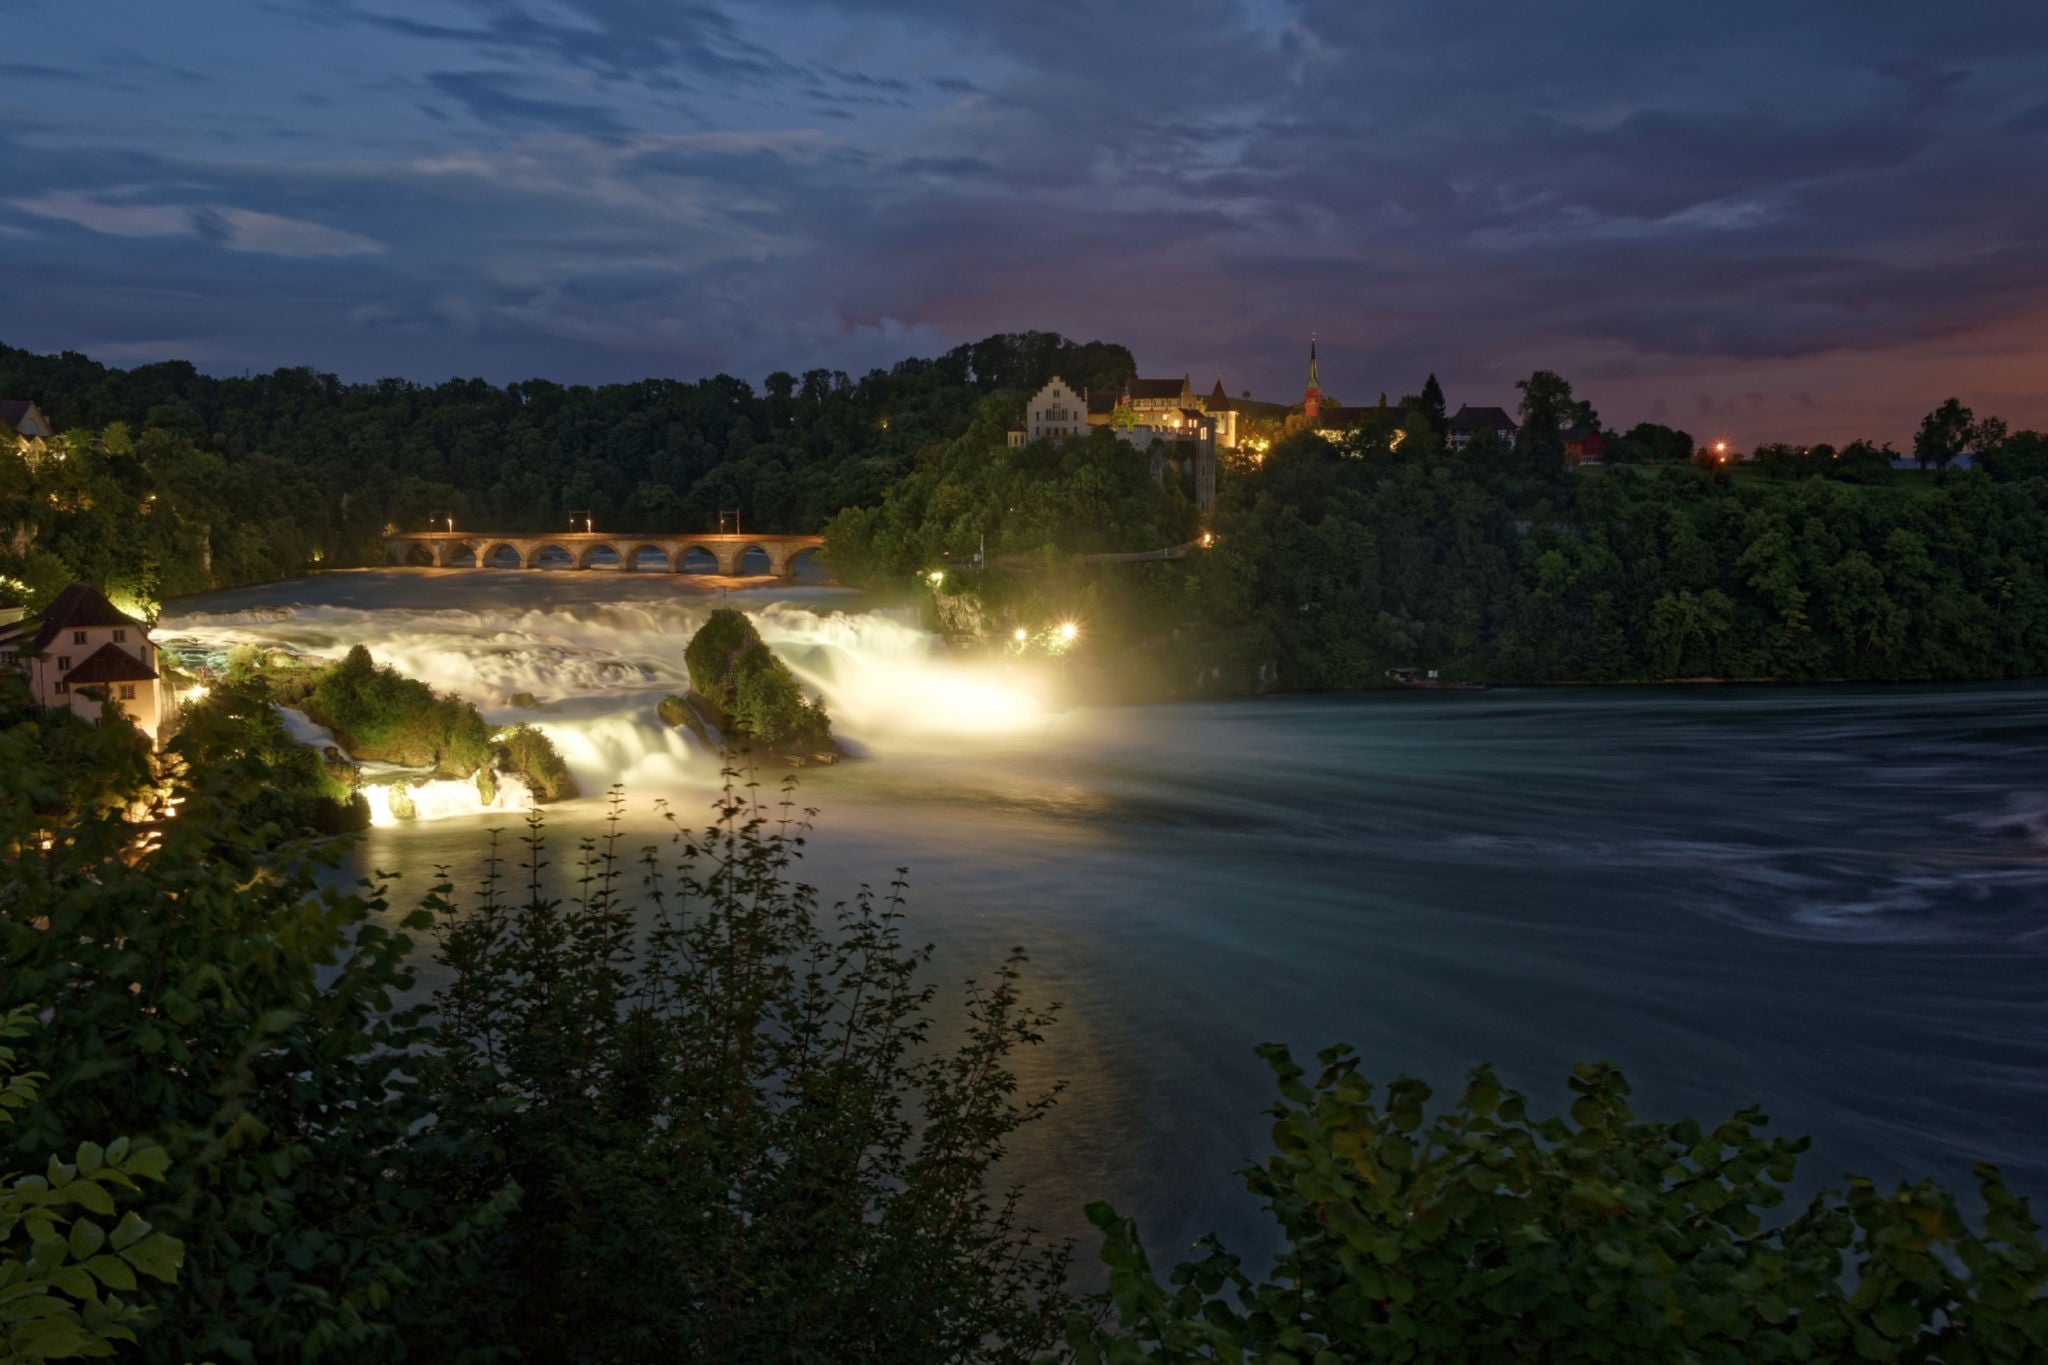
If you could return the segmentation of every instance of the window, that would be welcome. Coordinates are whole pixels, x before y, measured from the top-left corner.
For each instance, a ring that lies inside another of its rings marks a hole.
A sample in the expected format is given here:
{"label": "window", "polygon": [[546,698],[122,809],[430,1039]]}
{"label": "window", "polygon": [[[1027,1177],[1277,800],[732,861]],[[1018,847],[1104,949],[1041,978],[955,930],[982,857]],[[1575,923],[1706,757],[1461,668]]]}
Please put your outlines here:
{"label": "window", "polygon": [[126,639],[126,634],[125,629],[116,628],[112,633],[112,640],[116,643],[125,643]]}
{"label": "window", "polygon": [[81,646],[87,644],[87,635],[85,631],[81,630],[74,630],[72,637],[74,645]]}
{"label": "window", "polygon": [[58,656],[56,667],[60,672],[69,670],[71,666],[71,660],[70,656]]}
{"label": "window", "polygon": [[56,694],[61,695],[67,694],[69,690],[69,684],[60,678],[55,682],[53,690]]}
{"label": "window", "polygon": [[133,701],[136,696],[136,689],[133,683],[125,683],[119,685],[119,699],[125,701]]}

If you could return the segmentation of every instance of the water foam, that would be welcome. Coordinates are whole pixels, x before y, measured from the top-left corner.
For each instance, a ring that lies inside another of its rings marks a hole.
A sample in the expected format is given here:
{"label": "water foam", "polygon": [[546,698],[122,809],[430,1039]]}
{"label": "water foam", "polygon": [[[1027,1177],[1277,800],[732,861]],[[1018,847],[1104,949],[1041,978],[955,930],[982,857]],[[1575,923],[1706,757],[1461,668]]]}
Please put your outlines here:
{"label": "water foam", "polygon": [[[947,751],[968,740],[1041,729],[1048,718],[1043,678],[1023,667],[969,664],[952,656],[939,638],[895,611],[833,611],[829,602],[780,600],[763,595],[630,597],[595,603],[553,601],[494,608],[465,604],[463,584],[452,580],[437,597],[454,605],[362,607],[324,604],[173,615],[159,626],[163,639],[217,652],[242,643],[334,659],[359,643],[400,672],[475,703],[495,724],[532,723],[549,735],[584,792],[595,795],[617,782],[650,793],[699,790],[716,785],[721,761],[682,732],[660,724],[654,708],[664,694],[686,690],[685,645],[717,605],[740,607],[809,692],[823,697],[838,733],[858,752]],[[452,810],[461,800],[452,790],[445,799]]]}

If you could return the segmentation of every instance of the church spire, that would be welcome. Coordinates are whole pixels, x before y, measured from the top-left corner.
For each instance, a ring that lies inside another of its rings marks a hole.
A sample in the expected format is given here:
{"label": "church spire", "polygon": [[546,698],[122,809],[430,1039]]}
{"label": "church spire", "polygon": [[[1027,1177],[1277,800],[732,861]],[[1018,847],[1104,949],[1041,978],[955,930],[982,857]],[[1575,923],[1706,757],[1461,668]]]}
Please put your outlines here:
{"label": "church spire", "polygon": [[1321,392],[1319,382],[1316,352],[1316,339],[1312,332],[1307,385],[1304,398],[1304,413],[1312,422],[1319,413]]}

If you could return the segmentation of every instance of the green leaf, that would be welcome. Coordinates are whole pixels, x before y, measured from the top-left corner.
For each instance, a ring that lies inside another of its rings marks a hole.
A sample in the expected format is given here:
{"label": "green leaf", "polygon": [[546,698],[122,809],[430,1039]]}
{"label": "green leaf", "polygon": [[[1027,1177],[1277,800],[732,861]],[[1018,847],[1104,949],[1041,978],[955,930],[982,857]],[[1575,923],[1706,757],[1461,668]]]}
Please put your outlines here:
{"label": "green leaf", "polygon": [[68,1252],[74,1260],[83,1262],[97,1254],[106,1241],[106,1235],[100,1227],[89,1220],[81,1219],[73,1224],[68,1241]]}
{"label": "green leaf", "polygon": [[154,1233],[121,1252],[122,1257],[139,1271],[165,1282],[174,1282],[183,1263],[185,1250],[182,1241],[162,1233]]}
{"label": "green leaf", "polygon": [[[111,1288],[127,1291],[135,1289],[137,1282],[129,1265],[119,1256],[104,1254],[93,1257],[82,1264],[102,1282]],[[132,1258],[135,1251],[131,1250],[121,1255]]]}

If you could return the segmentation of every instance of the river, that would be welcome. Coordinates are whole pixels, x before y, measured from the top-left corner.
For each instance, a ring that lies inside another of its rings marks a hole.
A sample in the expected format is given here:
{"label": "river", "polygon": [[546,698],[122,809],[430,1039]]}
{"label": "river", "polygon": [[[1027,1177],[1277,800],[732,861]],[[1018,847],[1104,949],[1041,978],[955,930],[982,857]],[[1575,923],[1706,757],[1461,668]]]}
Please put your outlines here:
{"label": "river", "polygon": [[[1019,1140],[1007,1171],[1029,1183],[1039,1224],[1081,1233],[1080,1203],[1101,1196],[1138,1215],[1150,1245],[1169,1255],[1210,1229],[1255,1255],[1269,1236],[1229,1171],[1264,1150],[1269,1078],[1252,1045],[1354,1043],[1377,1079],[1405,1070],[1450,1093],[1478,1060],[1553,1105],[1573,1060],[1612,1057],[1629,1072],[1640,1114],[1716,1118],[1756,1101],[1783,1132],[1813,1135],[1806,1177],[1931,1175],[1967,1187],[1970,1160],[1996,1161],[2024,1193],[2048,1191],[2048,687],[1561,689],[1290,698],[1061,711],[1040,674],[964,666],[912,622],[833,589],[732,592],[865,757],[801,774],[803,802],[821,808],[804,875],[832,898],[910,867],[912,934],[935,942],[940,979],[960,979],[1024,945],[1033,992],[1062,1003],[1062,1019],[1027,1064],[1029,1080],[1069,1082],[1054,1116]],[[337,653],[352,645],[477,702],[494,721],[533,720],[554,736],[588,794],[624,783],[635,834],[655,831],[654,801],[707,813],[718,763],[657,723],[654,701],[683,682],[682,647],[715,600],[651,575],[423,570],[344,573],[170,603],[157,635]],[[518,818],[490,812],[374,829],[349,857],[351,870],[396,869],[417,890],[439,865],[472,882],[486,829]],[[550,811],[564,854],[602,812],[596,795]]]}

